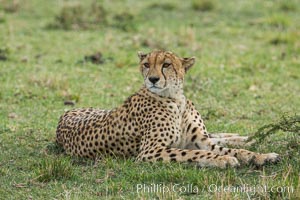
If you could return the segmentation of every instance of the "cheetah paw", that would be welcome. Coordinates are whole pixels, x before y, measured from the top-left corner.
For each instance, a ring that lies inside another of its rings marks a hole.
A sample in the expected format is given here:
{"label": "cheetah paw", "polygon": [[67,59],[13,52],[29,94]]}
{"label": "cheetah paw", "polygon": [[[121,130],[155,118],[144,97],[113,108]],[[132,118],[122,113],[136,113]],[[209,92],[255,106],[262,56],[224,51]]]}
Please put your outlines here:
{"label": "cheetah paw", "polygon": [[226,156],[220,156],[218,159],[217,165],[216,166],[221,168],[232,167],[239,167],[240,165],[238,160],[237,159],[237,158],[230,156],[224,155]]}
{"label": "cheetah paw", "polygon": [[257,155],[255,159],[254,160],[254,164],[259,165],[257,166],[261,166],[269,163],[278,163],[281,159],[279,155],[280,154],[272,153],[268,153],[266,154],[261,154]]}

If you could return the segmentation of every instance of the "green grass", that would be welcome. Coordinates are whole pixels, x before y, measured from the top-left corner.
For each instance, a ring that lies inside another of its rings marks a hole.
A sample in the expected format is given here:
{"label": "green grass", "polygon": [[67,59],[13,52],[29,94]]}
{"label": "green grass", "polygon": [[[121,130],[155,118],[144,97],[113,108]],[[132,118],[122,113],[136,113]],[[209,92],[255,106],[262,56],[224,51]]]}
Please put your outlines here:
{"label": "green grass", "polygon": [[[136,52],[140,50],[147,52],[157,48],[170,50],[182,56],[195,56],[197,60],[196,65],[186,75],[185,95],[193,101],[206,120],[207,128],[212,132],[237,132],[243,135],[252,134],[264,125],[274,123],[284,115],[299,115],[300,73],[300,25],[299,4],[296,0],[286,1],[245,1],[233,0],[227,1],[215,0],[208,9],[196,8],[196,4],[203,6],[208,1],[164,1],[100,1],[92,7],[93,1],[79,1],[73,2],[81,12],[70,11],[70,1],[44,1],[36,0],[18,1],[0,0],[0,199],[154,199],[292,199],[300,198],[300,176],[299,135],[280,131],[268,137],[249,149],[261,152],[276,152],[282,155],[282,163],[257,169],[253,166],[243,166],[238,169],[200,169],[185,164],[139,163],[118,158],[108,158],[94,162],[90,160],[71,158],[61,153],[55,145],[55,130],[59,117],[64,111],[73,108],[63,103],[67,101],[75,102],[75,107],[96,107],[109,109],[121,104],[127,97],[141,87],[142,79],[138,69],[138,60]],[[177,184],[187,187],[192,185],[198,188],[198,192],[176,190],[169,192],[137,192],[138,184],[158,184],[170,188]],[[215,190],[215,184],[220,188],[246,186],[250,189],[266,186],[268,191],[260,190],[246,192]],[[86,58],[100,52],[102,57],[100,64],[91,62]],[[78,18],[69,18],[75,13]]]}

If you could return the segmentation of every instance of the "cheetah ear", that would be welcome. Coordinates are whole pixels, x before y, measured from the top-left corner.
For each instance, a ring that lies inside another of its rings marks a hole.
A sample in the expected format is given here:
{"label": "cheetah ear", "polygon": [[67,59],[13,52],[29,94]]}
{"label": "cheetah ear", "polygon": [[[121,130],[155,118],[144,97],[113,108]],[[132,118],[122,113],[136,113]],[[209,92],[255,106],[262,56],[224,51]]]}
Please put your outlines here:
{"label": "cheetah ear", "polygon": [[184,58],[180,61],[182,62],[182,66],[183,66],[186,72],[188,70],[194,65],[195,61],[195,57],[191,57],[189,58]]}
{"label": "cheetah ear", "polygon": [[144,59],[146,58],[147,54],[144,53],[140,51],[138,53],[138,57],[140,58],[140,62]]}

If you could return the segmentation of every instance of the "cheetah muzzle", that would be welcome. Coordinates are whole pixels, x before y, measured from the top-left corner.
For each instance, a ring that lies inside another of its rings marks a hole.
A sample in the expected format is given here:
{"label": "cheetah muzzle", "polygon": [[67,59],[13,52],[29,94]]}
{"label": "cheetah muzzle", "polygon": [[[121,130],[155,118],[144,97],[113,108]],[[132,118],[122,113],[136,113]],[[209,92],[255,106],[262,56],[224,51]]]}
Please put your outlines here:
{"label": "cheetah muzzle", "polygon": [[105,155],[117,155],[125,157],[134,157],[138,160],[154,162],[159,161],[169,162],[170,161],[196,163],[200,167],[208,166],[224,168],[228,166],[233,167],[239,166],[241,163],[246,164],[253,163],[259,166],[269,162],[274,163],[279,161],[279,155],[275,153],[260,154],[243,149],[235,148],[227,148],[222,146],[230,145],[241,146],[245,145],[247,138],[236,134],[230,134],[226,133],[218,134],[209,134],[199,113],[192,102],[185,97],[183,91],[184,75],[191,68],[195,62],[195,58],[181,58],[171,52],[163,51],[154,51],[147,54],[139,53],[140,62],[139,67],[144,79],[144,85],[139,91],[131,96],[119,107],[112,110],[104,110],[91,108],[83,109],[76,109],[68,111],[61,116],[56,133],[56,140],[58,144],[62,145],[67,154],[84,157],[96,158]]}

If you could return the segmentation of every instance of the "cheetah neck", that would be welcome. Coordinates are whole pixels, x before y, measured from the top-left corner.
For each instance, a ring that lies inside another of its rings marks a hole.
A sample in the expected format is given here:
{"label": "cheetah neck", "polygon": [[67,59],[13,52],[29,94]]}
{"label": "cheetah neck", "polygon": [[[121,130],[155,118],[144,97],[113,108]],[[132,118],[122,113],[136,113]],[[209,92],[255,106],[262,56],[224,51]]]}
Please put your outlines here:
{"label": "cheetah neck", "polygon": [[164,90],[159,93],[154,93],[149,90],[145,87],[144,87],[140,90],[147,93],[148,93],[148,95],[153,97],[154,98],[164,100],[169,99],[173,99],[173,102],[176,103],[176,104],[178,108],[180,113],[183,113],[185,109],[186,103],[186,98],[184,95],[183,89],[172,89],[174,90],[166,89]]}
{"label": "cheetah neck", "polygon": [[161,96],[174,99],[177,100],[181,100],[184,96],[183,90],[182,89],[178,89],[168,88],[166,89],[165,89],[159,93],[157,94],[160,96]]}

